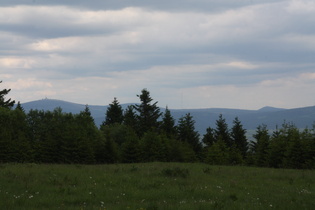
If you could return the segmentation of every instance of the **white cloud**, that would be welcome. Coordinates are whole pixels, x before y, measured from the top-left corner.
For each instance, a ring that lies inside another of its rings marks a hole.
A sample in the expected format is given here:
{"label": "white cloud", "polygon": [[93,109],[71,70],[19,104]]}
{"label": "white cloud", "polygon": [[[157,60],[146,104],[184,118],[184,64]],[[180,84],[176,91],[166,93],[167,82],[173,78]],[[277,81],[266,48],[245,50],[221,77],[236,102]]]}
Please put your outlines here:
{"label": "white cloud", "polygon": [[29,89],[33,90],[36,89],[51,88],[52,86],[53,85],[49,82],[38,81],[37,79],[33,78],[24,78],[22,79],[17,79],[16,81],[12,82],[8,82],[7,84],[11,89],[18,90],[24,90]]}
{"label": "white cloud", "polygon": [[0,58],[0,66],[6,68],[24,68],[28,69],[32,67],[32,65],[36,62],[31,58],[15,58],[9,57],[7,58]]}
{"label": "white cloud", "polygon": [[31,44],[31,49],[33,49],[39,51],[56,51],[62,49],[61,45],[56,42],[58,40],[41,40],[43,41],[39,41],[35,43]]}
{"label": "white cloud", "polygon": [[238,61],[233,61],[227,64],[227,65],[231,67],[243,69],[249,69],[247,70],[254,69],[258,68],[258,65],[249,63],[248,62]]}
{"label": "white cloud", "polygon": [[300,75],[300,79],[301,77],[303,80],[310,81],[314,82],[311,80],[315,80],[315,73],[311,72],[305,72],[307,73],[303,73]]}

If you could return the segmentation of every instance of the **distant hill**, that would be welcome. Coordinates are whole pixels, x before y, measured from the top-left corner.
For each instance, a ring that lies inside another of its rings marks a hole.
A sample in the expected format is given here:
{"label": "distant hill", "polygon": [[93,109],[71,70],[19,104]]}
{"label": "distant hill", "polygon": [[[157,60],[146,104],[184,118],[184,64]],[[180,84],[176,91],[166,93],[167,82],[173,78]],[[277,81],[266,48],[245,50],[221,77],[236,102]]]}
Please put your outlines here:
{"label": "distant hill", "polygon": [[[231,128],[234,119],[237,116],[247,130],[255,130],[260,124],[266,124],[269,129],[275,129],[276,125],[281,126],[285,120],[287,122],[292,122],[299,128],[311,127],[315,121],[315,106],[307,107],[291,109],[285,109],[270,107],[264,107],[258,110],[227,109],[221,108],[195,109],[170,109],[171,112],[176,121],[187,113],[191,114],[196,122],[196,129],[200,134],[204,134],[206,130],[209,126],[215,128],[215,123],[221,113]],[[50,99],[45,99],[24,103],[22,105],[26,112],[32,109],[45,110],[52,110],[60,106],[64,112],[78,113],[84,110],[85,105],[68,102],[66,101]],[[106,111],[108,106],[104,106],[88,105],[95,122],[98,127],[104,120]],[[121,104],[124,109],[131,104]],[[162,113],[165,109],[161,108]]]}
{"label": "distant hill", "polygon": [[266,106],[256,111],[263,112],[268,112],[279,111],[286,110],[282,108],[278,108],[267,106]]}

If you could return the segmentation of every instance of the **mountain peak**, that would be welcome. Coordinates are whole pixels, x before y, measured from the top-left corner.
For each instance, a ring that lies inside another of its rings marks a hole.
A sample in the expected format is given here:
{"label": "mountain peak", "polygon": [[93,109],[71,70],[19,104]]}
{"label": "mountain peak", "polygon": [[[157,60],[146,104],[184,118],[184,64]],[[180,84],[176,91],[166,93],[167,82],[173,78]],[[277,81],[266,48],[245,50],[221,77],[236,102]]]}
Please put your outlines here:
{"label": "mountain peak", "polygon": [[279,108],[268,106],[264,106],[266,107],[263,107],[260,109],[256,111],[263,112],[269,112],[278,111],[285,110],[283,108]]}

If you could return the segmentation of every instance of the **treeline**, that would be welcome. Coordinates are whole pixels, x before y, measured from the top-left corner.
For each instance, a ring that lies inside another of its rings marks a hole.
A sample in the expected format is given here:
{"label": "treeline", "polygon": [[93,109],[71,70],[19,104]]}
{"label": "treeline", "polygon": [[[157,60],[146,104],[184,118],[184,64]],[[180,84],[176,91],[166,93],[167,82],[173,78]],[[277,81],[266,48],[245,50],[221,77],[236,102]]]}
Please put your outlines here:
{"label": "treeline", "polygon": [[157,105],[152,99],[148,90],[144,89],[137,96],[140,100],[139,104],[132,105],[123,110],[116,97],[106,110],[103,124],[98,128],[95,124],[88,106],[78,114],[64,113],[60,107],[52,111],[32,110],[26,113],[20,103],[13,110],[13,103],[9,100],[5,101],[3,96],[10,91],[0,92],[0,162],[17,162],[94,164],[113,163],[129,163],[159,161],[164,162],[201,162],[226,165],[239,164],[265,167],[288,168],[315,168],[315,136],[314,129],[305,129],[301,131],[292,124],[284,123],[282,127],[270,133],[265,125],[260,125],[253,136],[255,140],[250,142],[246,139],[246,131],[238,118],[233,121],[233,125],[230,129],[222,115],[217,119],[215,128],[209,127],[203,137],[195,129],[195,122],[189,112],[176,123],[168,107],[163,114]]}

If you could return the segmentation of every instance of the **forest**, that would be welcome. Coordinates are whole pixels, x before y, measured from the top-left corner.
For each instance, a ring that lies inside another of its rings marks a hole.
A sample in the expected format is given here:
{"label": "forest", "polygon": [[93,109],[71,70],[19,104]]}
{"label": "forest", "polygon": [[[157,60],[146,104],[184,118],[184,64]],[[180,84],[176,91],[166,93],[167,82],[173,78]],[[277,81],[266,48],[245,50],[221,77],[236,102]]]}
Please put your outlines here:
{"label": "forest", "polygon": [[246,130],[243,126],[240,119],[236,117],[231,128],[228,127],[223,115],[220,115],[216,121],[216,128],[208,127],[205,134],[201,136],[195,129],[193,116],[189,113],[181,117],[176,123],[168,107],[163,114],[147,89],[143,89],[137,96],[140,100],[139,104],[130,105],[124,111],[116,97],[104,112],[104,121],[100,128],[96,126],[87,105],[79,114],[65,113],[60,107],[52,111],[32,110],[26,113],[19,102],[15,106],[15,101],[10,99],[4,99],[11,89],[0,90],[0,163],[43,163],[66,164],[101,164],[124,163],[153,162],[202,162],[214,165],[243,165],[263,167],[303,169],[315,169],[315,133],[314,128],[299,129],[292,123],[284,123],[270,132],[266,125],[258,125],[253,137],[254,141],[249,141],[246,136]]}

